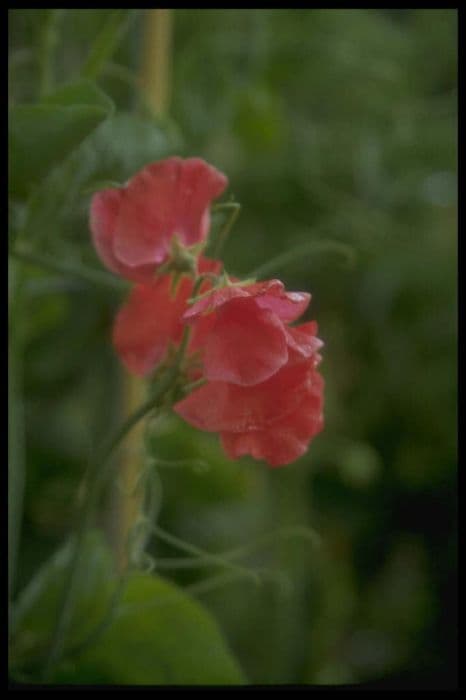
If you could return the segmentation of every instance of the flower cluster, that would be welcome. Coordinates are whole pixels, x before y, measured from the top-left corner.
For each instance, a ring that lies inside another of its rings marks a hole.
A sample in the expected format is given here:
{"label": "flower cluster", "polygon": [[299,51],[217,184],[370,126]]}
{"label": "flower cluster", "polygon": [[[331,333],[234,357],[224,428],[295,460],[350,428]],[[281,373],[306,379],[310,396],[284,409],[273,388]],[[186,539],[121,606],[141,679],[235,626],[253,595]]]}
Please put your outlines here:
{"label": "flower cluster", "polygon": [[323,380],[317,369],[322,341],[317,338],[317,325],[314,321],[291,326],[305,311],[310,301],[310,294],[302,292],[287,292],[279,280],[241,282],[228,276],[220,262],[201,255],[209,234],[211,201],[224,193],[228,178],[201,159],[173,157],[146,167],[121,188],[104,190],[94,195],[91,206],[90,225],[96,250],[104,264],[112,271],[136,283],[116,318],[113,331],[114,346],[129,372],[142,376],[150,376],[165,363],[169,362],[173,347],[179,347],[183,337],[187,338],[184,371],[185,387],[195,381],[195,388],[178,399],[173,408],[184,420],[201,430],[219,433],[226,453],[233,459],[248,454],[273,466],[289,464],[305,452],[311,439],[322,429]]}

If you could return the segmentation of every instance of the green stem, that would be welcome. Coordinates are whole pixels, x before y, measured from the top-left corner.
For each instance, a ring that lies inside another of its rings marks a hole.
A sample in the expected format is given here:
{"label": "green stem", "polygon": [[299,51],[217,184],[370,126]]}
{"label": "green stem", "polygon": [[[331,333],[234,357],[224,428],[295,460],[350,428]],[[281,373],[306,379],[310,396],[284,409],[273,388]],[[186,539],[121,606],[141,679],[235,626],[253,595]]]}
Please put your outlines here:
{"label": "green stem", "polygon": [[108,61],[116,49],[124,33],[129,27],[133,14],[127,10],[118,9],[108,13],[105,23],[93,44],[82,70],[82,75],[89,79],[96,80],[105,68]]}
{"label": "green stem", "polygon": [[40,72],[39,79],[39,94],[41,98],[53,89],[54,80],[53,67],[54,52],[58,42],[59,36],[59,25],[64,15],[64,9],[55,9],[53,10],[46,10],[46,15],[43,26],[41,30],[39,52],[39,68]]}
{"label": "green stem", "polygon": [[[310,541],[313,546],[317,548],[321,544],[319,535],[310,528],[302,526],[284,528],[278,531],[266,534],[258,538],[247,544],[222,553],[215,555],[218,559],[229,563],[235,560],[243,558],[247,556],[264,545],[276,545],[280,537],[286,539],[301,537]],[[210,559],[203,556],[197,555],[190,557],[185,557],[181,559],[167,558],[161,558],[156,560],[156,567],[164,569],[174,569],[172,570],[199,568],[211,565]]]}
{"label": "green stem", "polygon": [[211,576],[201,581],[186,586],[186,590],[193,596],[201,595],[212,591],[229,583],[239,580],[243,577],[241,572],[228,571],[215,575]]}
{"label": "green stem", "polygon": [[201,378],[185,386],[184,389],[185,393],[188,394],[202,386],[207,383],[207,378],[206,380],[203,376]]}
{"label": "green stem", "polygon": [[81,653],[90,646],[96,643],[97,641],[113,622],[116,609],[125,586],[128,580],[128,574],[124,572],[118,580],[116,584],[107,609],[105,611],[100,621],[95,628],[90,631],[86,637],[69,649],[68,656],[71,657]]}
{"label": "green stem", "polygon": [[214,205],[213,211],[217,211],[221,210],[230,209],[231,213],[221,230],[212,248],[212,255],[214,258],[218,258],[227,239],[228,235],[234,224],[239,214],[241,207],[240,203],[234,202],[221,203],[223,204]]}
{"label": "green stem", "polygon": [[222,556],[207,552],[174,536],[157,526],[153,526],[153,531],[155,535],[164,541],[173,546],[195,556],[199,557],[207,562],[225,567],[253,579],[256,584],[260,582],[259,576],[254,572],[240,565],[223,558]]}
{"label": "green stem", "polygon": [[313,240],[298,246],[275,257],[251,271],[247,273],[247,277],[259,278],[269,274],[274,273],[286,266],[291,262],[297,259],[310,254],[324,252],[335,252],[340,254],[345,257],[348,265],[353,265],[355,261],[355,253],[353,248],[344,242],[326,239],[324,240]]}
{"label": "green stem", "polygon": [[115,289],[124,290],[127,284],[121,282],[118,278],[110,276],[102,272],[92,270],[78,264],[74,264],[59,262],[45,255],[17,249],[13,249],[10,253],[10,256],[22,262],[59,273],[66,276],[71,276],[84,282]]}

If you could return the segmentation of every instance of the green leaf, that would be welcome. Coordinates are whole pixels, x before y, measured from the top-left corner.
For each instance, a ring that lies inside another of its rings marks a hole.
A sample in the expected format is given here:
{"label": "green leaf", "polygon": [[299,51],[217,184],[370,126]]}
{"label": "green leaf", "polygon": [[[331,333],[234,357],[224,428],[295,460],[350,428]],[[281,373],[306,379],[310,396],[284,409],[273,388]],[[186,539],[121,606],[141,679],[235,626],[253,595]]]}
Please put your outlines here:
{"label": "green leaf", "polygon": [[96,84],[89,80],[81,80],[76,82],[65,85],[61,87],[45,97],[42,102],[44,104],[67,106],[85,105],[104,108],[108,114],[114,113],[114,104],[110,98],[98,88]]}
{"label": "green leaf", "polygon": [[96,79],[112,56],[118,45],[124,32],[127,30],[131,17],[128,11],[119,9],[109,12],[104,25],[91,46],[87,59],[83,67],[82,72],[86,77]]}
{"label": "green leaf", "polygon": [[117,189],[122,187],[122,183],[114,180],[100,180],[93,182],[85,187],[82,192],[83,195],[90,195],[95,193],[104,189]]}
{"label": "green leaf", "polygon": [[132,176],[141,168],[150,163],[174,154],[181,149],[180,137],[173,128],[169,128],[158,120],[120,111],[99,128],[86,142],[81,150],[82,160],[87,164],[88,174],[85,182],[85,186],[91,186],[98,180],[106,180],[124,182]]}
{"label": "green leaf", "polygon": [[[97,190],[111,186],[118,187],[145,165],[168,156],[178,150],[179,144],[171,134],[165,132],[155,120],[120,112],[105,121],[58,167],[37,187],[29,202],[26,220],[21,232],[22,244],[29,247],[38,246],[43,253],[50,239],[62,240],[73,233],[77,240],[85,241],[85,248],[90,250],[88,234],[88,197]],[[94,255],[89,263],[94,262]]]}
{"label": "green leaf", "polygon": [[62,88],[39,104],[13,106],[9,113],[9,139],[10,191],[12,195],[21,197],[27,195],[33,185],[41,181],[53,167],[62,161],[111,113],[113,106],[110,100],[92,83],[80,82]]}
{"label": "green leaf", "polygon": [[260,278],[270,274],[274,274],[279,270],[300,259],[306,260],[307,256],[331,252],[336,253],[344,258],[346,266],[354,267],[356,260],[356,252],[354,247],[342,241],[327,239],[315,239],[299,245],[275,257],[246,274],[247,277]]}
{"label": "green leaf", "polygon": [[[71,542],[69,542],[46,562],[19,596],[12,617],[12,636],[11,657],[14,666],[20,667],[34,665],[43,659],[48,647],[54,627],[59,604],[63,593],[63,581],[70,560]],[[115,589],[116,581],[111,553],[98,532],[90,532],[84,543],[78,582],[76,588],[79,592],[71,620],[69,637],[65,640],[65,648],[75,645],[90,633],[100,621]]]}
{"label": "green leaf", "polygon": [[[241,670],[231,654],[215,621],[201,605],[173,584],[157,576],[137,573],[130,576],[123,586],[121,596],[113,605],[113,614],[108,618],[117,579],[114,573],[110,554],[98,533],[91,533],[86,542],[79,574],[78,597],[65,646],[67,654],[48,680],[57,683],[146,684],[187,684],[242,684],[246,682]],[[69,556],[68,546],[43,568],[20,597],[13,622],[15,630],[12,647],[12,675],[28,675],[37,679],[43,655],[37,664],[37,653],[45,649],[50,636]],[[99,630],[100,625],[106,617],[108,623]]]}
{"label": "green leaf", "polygon": [[159,577],[139,574],[129,580],[112,624],[107,629],[96,643],[75,660],[63,665],[54,678],[55,682],[67,682],[135,684],[217,685],[244,684],[245,679],[237,663],[231,655],[216,623],[200,604],[187,596],[177,587]]}

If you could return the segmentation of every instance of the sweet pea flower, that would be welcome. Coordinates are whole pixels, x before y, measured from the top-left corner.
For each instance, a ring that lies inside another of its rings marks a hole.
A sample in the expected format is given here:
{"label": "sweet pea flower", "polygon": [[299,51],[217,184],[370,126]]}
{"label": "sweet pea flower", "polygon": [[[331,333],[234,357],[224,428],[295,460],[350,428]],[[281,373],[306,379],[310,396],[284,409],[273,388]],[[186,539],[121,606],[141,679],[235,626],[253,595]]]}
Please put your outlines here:
{"label": "sweet pea flower", "polygon": [[268,379],[287,363],[290,348],[297,349],[302,355],[311,355],[321,343],[315,339],[301,345],[295,339],[295,329],[289,328],[287,324],[297,319],[306,309],[310,301],[310,294],[302,292],[287,292],[279,279],[251,284],[226,286],[206,295],[185,312],[183,319],[194,326],[202,319],[210,318],[210,329],[206,336],[203,352],[204,372],[206,379],[213,381],[227,381],[244,386],[255,385]]}
{"label": "sweet pea flower", "polygon": [[319,351],[323,344],[317,337],[317,324],[313,321],[293,327],[288,325],[302,314],[309,304],[310,294],[287,292],[279,279],[242,286],[228,286],[205,295],[183,314],[184,321],[193,325],[203,323],[203,375],[208,382],[174,405],[174,411],[197,429],[220,433],[222,444],[229,457],[236,458],[248,454],[273,466],[280,466],[294,461],[305,452],[310,441],[323,428],[323,379],[316,369],[321,359]]}
{"label": "sweet pea flower", "polygon": [[201,159],[173,157],[147,166],[131,178],[124,187],[104,189],[93,196],[91,204],[90,225],[95,247],[104,264],[113,272],[136,283],[116,317],[113,330],[113,344],[128,371],[140,376],[150,376],[162,363],[171,361],[170,348],[180,346],[183,336],[187,340],[172,388],[187,395],[173,405],[174,411],[197,429],[219,433],[224,450],[233,460],[245,455],[264,460],[272,467],[288,464],[302,455],[323,426],[323,380],[317,369],[321,359],[319,351],[323,344],[317,336],[317,324],[313,321],[292,326],[307,309],[311,296],[305,292],[288,292],[281,281],[243,282],[221,274],[221,262],[202,257],[201,253],[210,228],[210,204],[227,187],[227,177]]}
{"label": "sweet pea flower", "polygon": [[306,451],[312,438],[323,429],[323,379],[316,369],[321,357],[316,350],[323,344],[316,336],[317,323],[310,322],[289,330],[295,344],[290,346],[287,361],[279,370],[266,380],[253,385],[243,385],[227,381],[209,381],[173,406],[175,412],[194,427],[206,431],[220,433],[221,441],[226,452],[233,460],[248,454],[257,459],[263,459],[271,466],[281,466],[294,461]]}
{"label": "sweet pea flower", "polygon": [[151,282],[157,269],[169,259],[174,239],[187,248],[205,241],[210,227],[210,203],[222,194],[228,183],[226,176],[202,159],[172,157],[165,160],[148,165],[132,177],[124,187],[105,189],[95,194],[91,201],[90,226],[95,248],[103,263],[113,272],[135,282]]}

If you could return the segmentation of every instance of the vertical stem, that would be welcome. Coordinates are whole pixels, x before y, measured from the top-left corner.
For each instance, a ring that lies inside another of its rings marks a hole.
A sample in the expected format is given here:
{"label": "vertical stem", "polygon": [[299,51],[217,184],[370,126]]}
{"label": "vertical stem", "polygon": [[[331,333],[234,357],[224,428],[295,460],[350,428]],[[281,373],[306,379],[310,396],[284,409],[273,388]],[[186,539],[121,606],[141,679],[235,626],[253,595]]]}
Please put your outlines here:
{"label": "vertical stem", "polygon": [[149,104],[155,114],[162,115],[168,111],[170,96],[171,68],[172,23],[172,11],[165,9],[148,10],[145,15],[145,28],[141,74],[142,89]]}
{"label": "vertical stem", "polygon": [[[128,554],[128,542],[131,530],[135,523],[143,503],[143,494],[139,485],[141,484],[140,475],[142,470],[144,427],[144,421],[141,421],[130,434],[122,451],[116,497],[117,501],[116,510],[115,554],[119,571],[123,572],[129,563]],[[144,385],[141,379],[126,374],[123,378],[123,407],[126,415],[131,415],[137,406],[142,402],[144,394]]]}
{"label": "vertical stem", "polygon": [[61,9],[46,10],[46,15],[41,30],[39,50],[39,94],[41,98],[48,93],[53,87],[54,82],[53,59],[56,46],[58,42],[59,34],[59,26],[65,12],[62,8]]}
{"label": "vertical stem", "polygon": [[93,43],[90,51],[82,70],[82,75],[86,78],[93,80],[97,79],[117,47],[122,35],[127,28],[130,20],[130,11],[119,9],[109,12],[105,22],[100,32]]}
{"label": "vertical stem", "polygon": [[[172,14],[170,10],[157,9],[159,10],[147,10],[143,18],[144,24],[143,57],[140,72],[142,90],[146,99],[154,113],[161,115],[167,111],[170,91],[171,61]],[[120,467],[120,491],[117,495],[116,520],[116,532],[114,536],[115,551],[120,571],[124,571],[128,564],[128,542],[130,533],[143,506],[144,495],[141,488],[137,487],[142,468],[141,460],[144,426],[142,421],[129,437]],[[138,379],[126,374],[123,379],[123,397],[125,412],[128,416],[141,402],[143,394],[143,383]]]}

